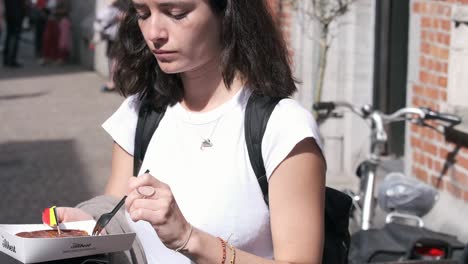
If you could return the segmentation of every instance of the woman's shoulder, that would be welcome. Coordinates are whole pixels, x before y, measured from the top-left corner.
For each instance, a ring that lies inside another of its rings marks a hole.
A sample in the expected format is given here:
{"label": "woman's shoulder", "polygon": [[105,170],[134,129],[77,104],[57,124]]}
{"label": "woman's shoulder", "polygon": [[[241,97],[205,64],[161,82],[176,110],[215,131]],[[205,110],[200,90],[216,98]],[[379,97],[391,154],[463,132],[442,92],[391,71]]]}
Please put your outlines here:
{"label": "woman's shoulder", "polygon": [[309,111],[302,105],[296,100],[291,98],[286,98],[279,101],[272,114],[272,115],[279,116],[285,118],[300,118],[313,119],[313,117],[310,111]]}

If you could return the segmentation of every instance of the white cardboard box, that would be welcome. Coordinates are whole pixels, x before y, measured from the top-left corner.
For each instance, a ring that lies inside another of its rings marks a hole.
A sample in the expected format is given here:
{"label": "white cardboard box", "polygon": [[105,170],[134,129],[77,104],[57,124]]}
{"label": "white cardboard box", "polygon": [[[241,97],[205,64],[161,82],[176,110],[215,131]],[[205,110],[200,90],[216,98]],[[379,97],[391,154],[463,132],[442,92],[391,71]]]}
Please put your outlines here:
{"label": "white cardboard box", "polygon": [[[24,238],[14,235],[20,232],[27,232],[41,230],[52,229],[44,224],[28,224],[26,225],[0,225],[0,251],[24,263],[33,263],[60,259],[64,259],[84,256],[128,250],[131,246],[135,237],[135,233],[118,234],[94,236],[75,237],[63,238]],[[89,221],[73,222],[59,224],[62,229],[78,229],[87,231],[90,235],[95,223],[94,219]]]}

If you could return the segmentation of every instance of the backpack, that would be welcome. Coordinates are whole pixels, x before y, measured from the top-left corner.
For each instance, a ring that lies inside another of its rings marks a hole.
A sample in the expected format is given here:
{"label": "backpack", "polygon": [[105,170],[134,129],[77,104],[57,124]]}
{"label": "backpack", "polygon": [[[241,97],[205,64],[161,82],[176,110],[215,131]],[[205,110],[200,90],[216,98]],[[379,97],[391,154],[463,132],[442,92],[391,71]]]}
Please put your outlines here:
{"label": "backpack", "polygon": [[[331,264],[348,264],[348,254],[350,243],[350,234],[348,229],[349,221],[349,216],[352,204],[351,198],[347,195],[330,187],[326,187],[325,194],[325,230],[324,249],[322,263]],[[268,184],[261,152],[261,142],[270,116],[278,102],[284,98],[275,98],[253,94],[249,98],[246,108],[245,117],[245,138],[247,145],[251,165],[255,173],[262,191],[266,203],[268,206]],[[152,136],[164,115],[165,109],[153,109],[150,104],[143,101],[139,111],[135,137],[134,164],[134,175],[137,175]]]}

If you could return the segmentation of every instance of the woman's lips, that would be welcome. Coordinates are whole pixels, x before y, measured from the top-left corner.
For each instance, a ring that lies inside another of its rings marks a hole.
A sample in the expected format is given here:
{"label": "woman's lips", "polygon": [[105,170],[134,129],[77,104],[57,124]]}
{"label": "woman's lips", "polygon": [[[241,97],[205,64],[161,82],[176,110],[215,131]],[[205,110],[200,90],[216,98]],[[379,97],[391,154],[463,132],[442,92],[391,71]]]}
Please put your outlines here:
{"label": "woman's lips", "polygon": [[175,51],[156,50],[152,50],[152,52],[156,57],[159,60],[167,60],[171,58],[173,58],[176,53]]}

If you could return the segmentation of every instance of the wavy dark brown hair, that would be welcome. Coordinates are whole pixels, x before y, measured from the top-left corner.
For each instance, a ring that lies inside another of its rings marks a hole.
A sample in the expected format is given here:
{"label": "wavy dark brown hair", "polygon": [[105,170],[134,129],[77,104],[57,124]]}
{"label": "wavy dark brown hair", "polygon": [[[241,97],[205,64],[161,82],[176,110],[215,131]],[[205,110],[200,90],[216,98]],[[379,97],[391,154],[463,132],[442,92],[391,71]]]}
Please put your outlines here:
{"label": "wavy dark brown hair", "polygon": [[[226,85],[229,88],[238,73],[247,86],[255,93],[275,97],[290,97],[296,90],[295,83],[292,76],[286,44],[272,17],[265,0],[209,0],[211,8],[221,19],[220,41],[222,46],[221,61],[222,76]],[[117,63],[114,78],[120,93],[124,96],[139,94],[141,100],[149,100],[154,106],[158,108],[173,104],[181,100],[184,94],[183,85],[179,74],[167,74],[161,70],[154,56],[147,46],[139,28],[135,10],[131,0],[127,0],[126,13],[120,27],[117,41],[114,50]]]}

